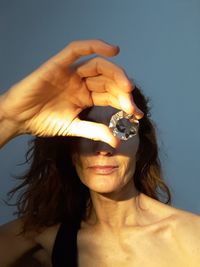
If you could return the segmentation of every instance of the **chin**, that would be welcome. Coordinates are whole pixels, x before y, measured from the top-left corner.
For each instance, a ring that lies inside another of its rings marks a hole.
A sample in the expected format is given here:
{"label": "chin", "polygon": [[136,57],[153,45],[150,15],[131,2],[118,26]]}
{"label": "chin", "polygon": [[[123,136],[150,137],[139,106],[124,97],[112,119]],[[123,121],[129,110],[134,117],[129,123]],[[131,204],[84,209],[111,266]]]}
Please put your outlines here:
{"label": "chin", "polygon": [[90,190],[91,190],[98,193],[113,193],[119,191],[122,187],[123,186],[119,184],[121,183],[116,183],[116,181],[108,180],[110,178],[106,177],[106,179],[102,179],[101,181],[97,181],[96,179],[95,183],[89,183],[85,184],[89,189]]}
{"label": "chin", "polygon": [[95,188],[88,188],[94,192],[104,194],[114,193],[116,191],[109,188],[101,188],[97,187]]}

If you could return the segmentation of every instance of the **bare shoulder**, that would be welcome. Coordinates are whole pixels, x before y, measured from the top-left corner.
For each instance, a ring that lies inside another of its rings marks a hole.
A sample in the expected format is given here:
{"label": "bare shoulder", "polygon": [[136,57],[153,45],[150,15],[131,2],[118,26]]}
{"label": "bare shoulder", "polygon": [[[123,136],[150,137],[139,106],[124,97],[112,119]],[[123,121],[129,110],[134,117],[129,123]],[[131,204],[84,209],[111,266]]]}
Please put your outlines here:
{"label": "bare shoulder", "polygon": [[27,233],[22,233],[23,227],[23,220],[22,218],[18,218],[18,219],[13,220],[6,223],[0,226],[0,236],[2,243],[6,241],[11,245],[18,244],[20,244],[21,249],[22,247],[26,250],[31,249],[39,245],[35,240],[36,232],[32,231],[26,232]]}
{"label": "bare shoulder", "polygon": [[[35,252],[39,250],[40,250],[40,246],[34,239],[35,233],[31,232],[25,234],[21,234],[23,227],[23,223],[22,219],[16,219],[12,221],[11,221],[0,226],[0,266],[9,266],[15,263],[20,262],[25,258],[29,257],[31,255]],[[22,264],[19,266],[23,266]]]}
{"label": "bare shoulder", "polygon": [[53,226],[47,227],[39,234],[40,235],[35,236],[35,241],[41,245],[49,255],[49,257],[52,253],[53,248],[57,233],[60,226],[60,223],[54,225]]}
{"label": "bare shoulder", "polygon": [[178,255],[182,255],[182,258],[184,258],[184,262],[189,264],[185,266],[189,266],[194,267],[199,266],[200,258],[200,216],[194,213],[163,204],[160,204],[160,211],[162,211],[165,216],[163,216],[164,220],[160,220],[162,221],[160,231],[162,237],[163,237],[165,241],[167,236],[167,241],[170,247],[173,248],[173,251],[178,251]]}
{"label": "bare shoulder", "polygon": [[162,217],[167,218],[166,222],[170,224],[170,226],[174,229],[176,234],[178,238],[180,238],[182,242],[189,245],[190,244],[196,246],[198,245],[200,249],[200,215],[181,209],[168,205],[162,203],[161,206],[161,211],[162,209],[164,216]]}
{"label": "bare shoulder", "polygon": [[178,231],[180,231],[183,235],[182,239],[183,238],[188,236],[198,242],[200,246],[200,215],[186,211],[182,210],[178,210],[176,215],[177,219]]}
{"label": "bare shoulder", "polygon": [[192,213],[187,211],[177,209],[176,215],[176,219],[175,236],[177,240],[182,247],[183,251],[184,251],[196,262],[200,262],[200,216],[197,214]]}
{"label": "bare shoulder", "polygon": [[19,218],[4,224],[0,226],[0,266],[9,266],[13,264],[13,266],[42,266],[51,266],[51,255],[54,243],[58,229],[60,224],[54,225],[50,227],[45,227],[41,232],[33,231],[29,231],[23,234],[21,233],[23,228],[23,218]]}
{"label": "bare shoulder", "polygon": [[200,215],[184,210],[162,203],[158,201],[145,196],[146,202],[146,207],[150,207],[153,215],[152,217],[155,221],[155,229],[162,234],[167,232],[171,238],[175,241],[173,238],[175,238],[183,248],[183,249],[187,250],[194,255],[200,257]]}
{"label": "bare shoulder", "polygon": [[54,244],[58,230],[60,226],[60,224],[55,224],[55,225],[48,227],[45,228],[39,235],[35,236],[35,242],[39,243],[42,248],[41,250],[33,254],[33,258],[35,259],[42,264],[42,266],[52,267],[51,266],[51,257],[53,249]]}

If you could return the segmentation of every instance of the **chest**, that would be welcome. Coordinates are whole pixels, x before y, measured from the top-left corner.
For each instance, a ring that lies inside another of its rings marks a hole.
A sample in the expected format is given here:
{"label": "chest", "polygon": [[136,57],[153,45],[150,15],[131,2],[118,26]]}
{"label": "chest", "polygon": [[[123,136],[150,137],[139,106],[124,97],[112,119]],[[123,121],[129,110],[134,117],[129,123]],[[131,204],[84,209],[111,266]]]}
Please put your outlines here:
{"label": "chest", "polygon": [[199,266],[191,263],[190,255],[187,253],[168,229],[168,230],[157,233],[156,232],[135,234],[127,233],[117,238],[113,238],[108,235],[101,235],[99,238],[92,236],[86,238],[83,236],[79,235],[78,240],[78,266],[81,267],[91,266],[96,267],[144,267],[148,266],[149,267],[182,267],[191,266],[195,267]]}
{"label": "chest", "polygon": [[[77,239],[78,267],[85,267],[89,266],[96,267],[153,267],[184,267],[188,266],[195,267],[199,267],[199,252],[191,253],[199,248],[200,248],[197,241],[193,240],[195,238],[199,240],[199,236],[196,232],[196,230],[192,231],[196,234],[192,234],[191,231],[182,231],[178,234],[180,228],[179,226],[171,227],[169,222],[158,227],[145,228],[138,232],[131,229],[119,234],[113,235],[108,232],[102,233],[89,229],[86,231],[81,229],[78,233]],[[46,232],[41,238],[40,243],[49,256],[49,262],[58,227],[56,227]],[[193,236],[193,239],[186,239],[187,236]]]}

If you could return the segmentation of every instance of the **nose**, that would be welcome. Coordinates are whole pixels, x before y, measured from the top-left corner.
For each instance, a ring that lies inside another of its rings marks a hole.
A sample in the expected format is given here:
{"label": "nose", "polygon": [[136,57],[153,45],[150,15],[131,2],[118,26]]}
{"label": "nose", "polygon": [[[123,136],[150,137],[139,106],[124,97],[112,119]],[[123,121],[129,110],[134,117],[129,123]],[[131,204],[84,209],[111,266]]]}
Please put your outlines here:
{"label": "nose", "polygon": [[108,156],[112,156],[114,154],[115,150],[113,147],[106,143],[100,141],[96,141],[98,142],[94,142],[96,143],[95,146],[94,150],[95,154],[99,155]]}

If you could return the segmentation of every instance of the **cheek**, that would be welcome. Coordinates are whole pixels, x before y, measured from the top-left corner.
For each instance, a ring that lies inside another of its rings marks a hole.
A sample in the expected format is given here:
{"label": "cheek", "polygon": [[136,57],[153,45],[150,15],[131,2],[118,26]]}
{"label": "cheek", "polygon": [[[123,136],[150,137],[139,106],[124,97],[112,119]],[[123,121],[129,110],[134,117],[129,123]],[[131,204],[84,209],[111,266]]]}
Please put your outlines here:
{"label": "cheek", "polygon": [[120,160],[121,164],[121,175],[125,177],[124,178],[129,180],[129,179],[133,177],[135,171],[136,163],[136,158],[134,157],[125,157],[127,158],[123,159]]}
{"label": "cheek", "polygon": [[121,167],[122,175],[124,175],[128,180],[132,179],[133,175],[134,175],[135,171],[136,164],[138,151],[139,145],[139,137],[138,135],[126,141],[122,141],[121,145],[119,149],[119,155],[122,155],[119,159],[121,163]]}
{"label": "cheek", "polygon": [[84,173],[84,163],[85,161],[79,154],[75,153],[73,154],[72,155],[72,160],[73,164],[75,167],[77,173],[81,181],[82,179],[83,181]]}
{"label": "cheek", "polygon": [[83,164],[82,163],[81,156],[80,158],[79,154],[75,153],[72,154],[72,159],[73,165],[77,168],[81,168]]}
{"label": "cheek", "polygon": [[121,141],[121,143],[119,147],[117,152],[118,152],[119,156],[120,154],[125,156],[129,159],[127,160],[135,160],[135,158],[137,154],[139,146],[139,136],[135,136],[135,137],[128,139],[130,140],[125,141]]}

